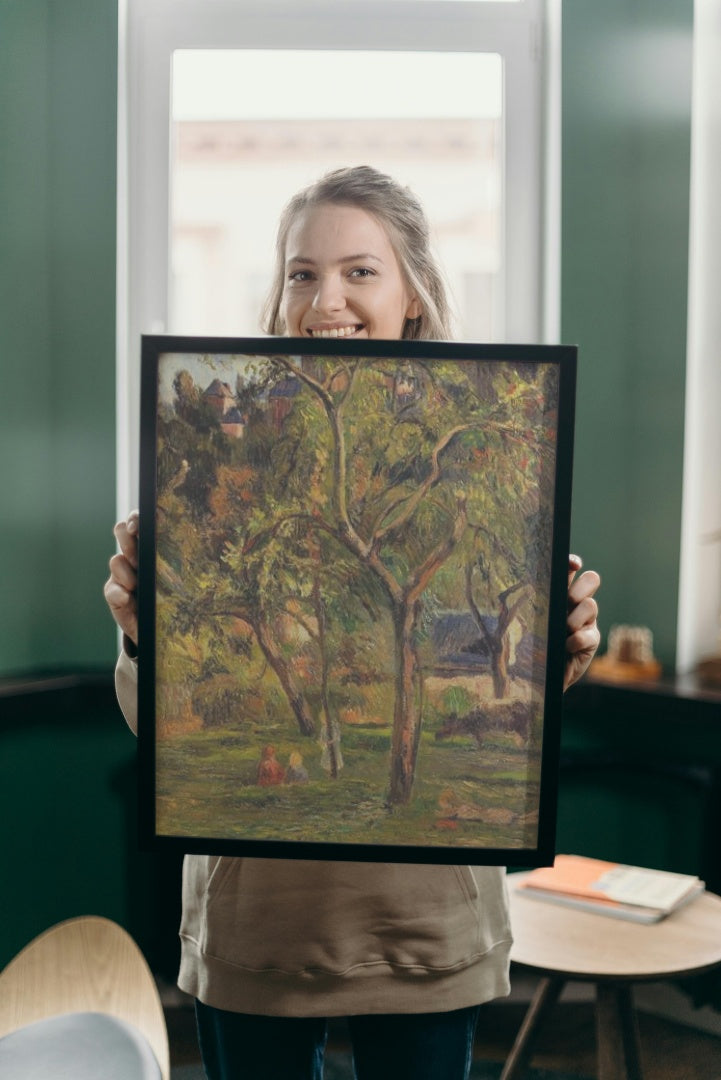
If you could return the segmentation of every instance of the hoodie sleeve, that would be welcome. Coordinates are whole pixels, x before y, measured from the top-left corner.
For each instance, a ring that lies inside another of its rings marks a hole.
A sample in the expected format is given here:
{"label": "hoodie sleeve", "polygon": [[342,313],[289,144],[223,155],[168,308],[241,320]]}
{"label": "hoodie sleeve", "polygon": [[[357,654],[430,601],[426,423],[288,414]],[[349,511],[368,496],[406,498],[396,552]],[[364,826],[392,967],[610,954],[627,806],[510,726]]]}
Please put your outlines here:
{"label": "hoodie sleeve", "polygon": [[137,735],[137,702],[138,668],[137,659],[133,658],[124,648],[118,659],[115,672],[115,687],[119,704],[127,723],[133,732]]}

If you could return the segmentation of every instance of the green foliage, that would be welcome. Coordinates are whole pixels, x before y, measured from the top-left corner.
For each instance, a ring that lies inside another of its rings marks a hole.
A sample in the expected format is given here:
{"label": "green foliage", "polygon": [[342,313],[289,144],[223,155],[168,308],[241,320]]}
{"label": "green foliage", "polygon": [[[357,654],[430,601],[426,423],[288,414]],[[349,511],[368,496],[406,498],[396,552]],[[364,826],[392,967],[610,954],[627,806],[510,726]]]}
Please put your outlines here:
{"label": "green foliage", "polygon": [[220,673],[202,681],[197,687],[192,696],[193,709],[202,719],[204,727],[219,727],[233,722],[238,722],[242,715],[240,711],[242,696],[239,691],[237,678],[229,673]]}
{"label": "green foliage", "polygon": [[443,703],[444,707],[448,713],[454,713],[459,716],[464,716],[468,714],[474,706],[476,702],[465,688],[461,686],[452,686],[444,691],[443,698]]}

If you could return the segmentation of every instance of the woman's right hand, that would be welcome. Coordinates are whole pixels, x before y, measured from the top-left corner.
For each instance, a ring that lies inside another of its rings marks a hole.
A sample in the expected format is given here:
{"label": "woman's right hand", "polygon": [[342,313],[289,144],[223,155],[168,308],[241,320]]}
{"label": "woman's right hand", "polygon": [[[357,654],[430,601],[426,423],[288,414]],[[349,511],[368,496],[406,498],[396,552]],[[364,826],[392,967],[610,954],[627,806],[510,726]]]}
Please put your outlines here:
{"label": "woman's right hand", "polygon": [[114,619],[124,634],[137,646],[138,639],[137,585],[139,514],[136,509],[129,514],[127,520],[119,522],[114,526],[114,534],[121,551],[109,560],[110,576],[104,586],[104,595]]}

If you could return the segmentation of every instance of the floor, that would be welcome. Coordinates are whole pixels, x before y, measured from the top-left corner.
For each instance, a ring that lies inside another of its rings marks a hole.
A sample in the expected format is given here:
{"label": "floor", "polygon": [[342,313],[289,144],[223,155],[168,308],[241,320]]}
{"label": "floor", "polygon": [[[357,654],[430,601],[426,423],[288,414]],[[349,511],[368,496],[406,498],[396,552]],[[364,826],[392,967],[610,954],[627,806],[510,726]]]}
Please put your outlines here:
{"label": "floor", "polygon": [[[639,1011],[639,1027],[642,1061],[645,1080],[721,1080],[721,1037]],[[533,1061],[536,1066],[586,1077],[595,1077],[595,1038],[593,1004],[590,1000],[559,1002],[540,1035]],[[522,1000],[486,1005],[482,1011],[477,1040],[477,1058],[500,1062],[505,1060],[523,1018],[526,1006]],[[172,1065],[184,1065],[199,1061],[192,1006],[175,1003],[166,1008]],[[331,1028],[331,1039],[341,1044],[345,1037],[341,1023]]]}
{"label": "floor", "polygon": [[[721,1038],[644,1013],[638,1012],[642,1067],[647,1080],[721,1080]],[[533,1060],[535,1066],[591,1077],[596,1076],[594,1008],[592,1002],[560,1003],[540,1034]],[[516,1004],[489,1006],[485,1015],[486,1023],[477,1040],[479,1057],[500,1061],[505,1059],[525,1014],[525,1006]]]}

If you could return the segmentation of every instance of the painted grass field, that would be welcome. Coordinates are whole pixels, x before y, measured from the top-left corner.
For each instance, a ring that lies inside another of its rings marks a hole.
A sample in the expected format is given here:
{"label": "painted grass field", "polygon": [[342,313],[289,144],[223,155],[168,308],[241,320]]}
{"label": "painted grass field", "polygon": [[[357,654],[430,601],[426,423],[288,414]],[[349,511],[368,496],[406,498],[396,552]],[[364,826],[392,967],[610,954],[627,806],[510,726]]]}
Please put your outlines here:
{"label": "painted grass field", "polygon": [[[285,722],[255,724],[247,720],[220,728],[176,735],[158,741],[156,808],[159,835],[237,839],[523,849],[536,846],[540,763],[539,738],[531,738],[532,750],[513,733],[496,728],[484,736],[481,748],[473,736],[459,733],[440,740],[435,736],[444,721],[444,712],[431,706],[422,732],[412,801],[390,812],[385,806],[391,727],[358,722],[342,724],[343,771],[335,781],[322,769],[319,743],[296,732]],[[261,748],[272,743],[279,762],[286,767],[292,753],[301,754],[308,781],[267,787],[257,785],[256,774]],[[453,688],[448,680],[444,699]]]}

